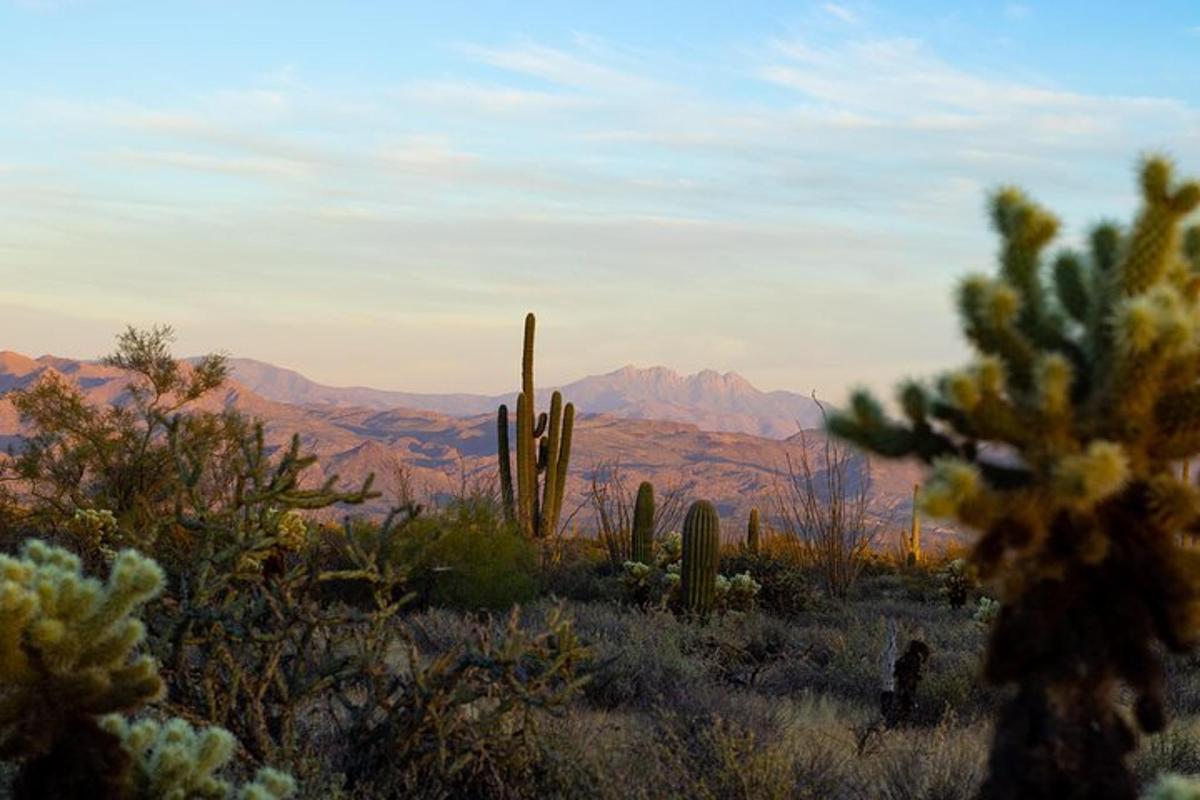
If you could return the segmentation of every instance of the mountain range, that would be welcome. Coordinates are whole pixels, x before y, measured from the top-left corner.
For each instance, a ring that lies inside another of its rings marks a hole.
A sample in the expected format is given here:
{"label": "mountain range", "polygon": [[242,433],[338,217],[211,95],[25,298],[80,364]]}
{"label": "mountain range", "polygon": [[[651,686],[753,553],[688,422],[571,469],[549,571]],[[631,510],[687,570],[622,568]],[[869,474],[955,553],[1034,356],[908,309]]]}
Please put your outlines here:
{"label": "mountain range", "polygon": [[[562,388],[579,407],[564,513],[578,508],[584,528],[591,526],[585,498],[593,476],[616,463],[630,486],[649,479],[658,487],[679,486],[690,497],[704,497],[715,502],[728,530],[739,536],[750,508],[759,506],[770,516],[788,479],[788,460],[796,461],[806,449],[817,464],[825,440],[820,430],[797,431],[820,413],[811,399],[792,394],[760,392],[737,375],[708,372],[686,377],[662,368],[640,370],[628,367],[609,374],[586,378]],[[319,456],[318,471],[354,483],[374,472],[385,496],[365,510],[381,512],[400,489],[402,473],[421,497],[453,495],[466,483],[494,481],[496,469],[495,405],[511,398],[468,395],[419,395],[360,388],[339,389],[314,383],[298,373],[260,362],[234,359],[232,378],[199,403],[205,410],[235,409],[263,420],[268,443],[279,447],[298,432],[305,448]],[[120,370],[92,362],[46,356],[35,358],[0,350],[0,445],[20,446],[23,430],[6,392],[28,386],[54,372],[75,383],[92,403],[120,403],[128,376]],[[896,531],[906,524],[913,483],[922,479],[919,466],[877,462],[872,465],[873,489],[878,506],[894,511]],[[753,426],[782,434],[786,414],[792,415],[792,434],[786,438],[711,428]],[[928,543],[952,534],[927,524]],[[647,417],[654,414],[674,414],[687,420]]]}
{"label": "mountain range", "polygon": [[[705,430],[744,433],[773,438],[788,438],[801,429],[818,427],[822,421],[819,406],[811,397],[785,391],[762,392],[737,373],[708,370],[685,376],[665,367],[638,368],[629,365],[607,374],[590,376],[565,385],[546,387],[537,391],[538,405],[547,405],[551,391],[558,389],[584,413],[603,413],[629,419],[659,420],[692,423]],[[500,403],[513,407],[516,394],[492,395],[468,394],[425,394],[383,390],[364,387],[333,387],[314,382],[297,372],[252,359],[232,358],[229,363],[235,381],[267,399],[291,404],[345,406],[379,409],[403,407],[434,411],[456,417],[467,417],[494,412]]]}

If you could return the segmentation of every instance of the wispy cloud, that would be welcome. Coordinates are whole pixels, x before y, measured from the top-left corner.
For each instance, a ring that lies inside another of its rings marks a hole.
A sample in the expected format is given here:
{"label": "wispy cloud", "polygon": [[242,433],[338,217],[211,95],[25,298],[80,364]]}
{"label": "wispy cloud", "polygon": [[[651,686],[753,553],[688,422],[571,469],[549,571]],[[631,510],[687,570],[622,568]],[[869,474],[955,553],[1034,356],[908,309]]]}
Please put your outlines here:
{"label": "wispy cloud", "polygon": [[844,22],[851,24],[856,24],[860,21],[857,14],[849,8],[842,4],[827,2],[822,5],[822,9],[828,14]]}
{"label": "wispy cloud", "polygon": [[[471,43],[453,47],[457,68],[344,84],[288,64],[240,84],[165,100],[42,98],[8,110],[21,124],[55,131],[55,149],[0,164],[0,242],[33,278],[22,303],[40,307],[66,284],[63,265],[107,277],[76,305],[98,298],[120,309],[123,294],[137,294],[129,313],[140,318],[149,306],[220,336],[281,343],[257,354],[304,366],[308,351],[296,320],[311,321],[343,351],[362,345],[353,365],[327,347],[328,378],[374,382],[394,366],[384,355],[421,343],[422,388],[492,389],[509,380],[508,346],[450,331],[429,333],[416,320],[514,319],[534,305],[558,331],[545,360],[555,381],[634,360],[746,371],[760,382],[837,395],[843,383],[869,367],[879,385],[956,347],[944,288],[963,268],[985,264],[993,248],[980,211],[986,188],[1005,180],[1024,183],[1079,224],[1129,199],[1129,158],[1149,145],[1195,153],[1200,111],[1179,99],[1094,92],[955,63],[922,39],[871,30],[872,18],[852,4],[813,6],[835,33],[775,39],[719,53],[648,54],[581,35],[562,42]],[[463,348],[478,374],[446,378]],[[703,320],[708,344],[687,335]]]}

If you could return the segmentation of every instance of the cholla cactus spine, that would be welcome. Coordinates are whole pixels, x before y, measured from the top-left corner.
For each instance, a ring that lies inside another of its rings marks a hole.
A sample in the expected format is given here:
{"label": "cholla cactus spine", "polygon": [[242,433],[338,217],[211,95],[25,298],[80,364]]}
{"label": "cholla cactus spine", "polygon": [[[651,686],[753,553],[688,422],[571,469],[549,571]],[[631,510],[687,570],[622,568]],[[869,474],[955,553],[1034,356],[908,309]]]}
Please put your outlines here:
{"label": "cholla cactus spine", "polygon": [[683,526],[682,549],[681,588],[683,608],[690,613],[705,615],[713,611],[719,559],[720,534],[719,529],[719,517],[714,506],[707,501],[697,501],[689,508]]}

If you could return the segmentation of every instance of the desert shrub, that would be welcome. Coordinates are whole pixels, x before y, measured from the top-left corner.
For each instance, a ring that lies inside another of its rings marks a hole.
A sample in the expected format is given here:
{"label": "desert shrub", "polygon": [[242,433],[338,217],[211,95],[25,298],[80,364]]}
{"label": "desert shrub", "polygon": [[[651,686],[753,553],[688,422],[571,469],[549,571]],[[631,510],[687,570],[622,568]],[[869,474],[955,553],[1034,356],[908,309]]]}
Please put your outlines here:
{"label": "desert shrub", "polygon": [[543,571],[543,590],[549,594],[561,598],[582,602],[610,601],[617,602],[621,599],[621,588],[613,579],[616,571],[606,558],[604,552],[594,540],[583,538],[563,539],[562,556],[556,563],[547,565]]}
{"label": "desert shrub", "polygon": [[794,616],[812,608],[818,600],[813,583],[804,569],[793,562],[765,554],[755,555],[743,551],[723,555],[720,565],[721,573],[726,575],[748,573],[761,585],[756,597],[756,606],[764,611],[782,616]]}
{"label": "desert shrub", "polygon": [[410,527],[404,538],[412,560],[410,584],[424,602],[469,610],[487,609],[506,610],[515,604],[530,601],[539,591],[539,556],[536,545],[521,535],[516,527],[504,523],[499,510],[494,504],[477,500],[460,500]]}
{"label": "desert shrub", "polygon": [[519,610],[514,608],[502,635],[481,624],[474,629],[472,639],[432,659],[424,659],[412,641],[396,667],[384,665],[350,684],[339,724],[346,747],[340,767],[349,778],[350,788],[374,797],[478,797],[513,798],[527,796],[542,752],[538,731],[541,716],[562,708],[586,680],[578,674],[590,655],[577,639],[570,622],[552,611],[544,628],[530,633],[519,625]]}
{"label": "desert shrub", "polygon": [[976,796],[986,773],[985,743],[988,732],[985,726],[974,726],[965,730],[955,725],[952,718],[932,729],[888,735],[869,773],[874,778],[871,796],[886,800],[965,800]]}

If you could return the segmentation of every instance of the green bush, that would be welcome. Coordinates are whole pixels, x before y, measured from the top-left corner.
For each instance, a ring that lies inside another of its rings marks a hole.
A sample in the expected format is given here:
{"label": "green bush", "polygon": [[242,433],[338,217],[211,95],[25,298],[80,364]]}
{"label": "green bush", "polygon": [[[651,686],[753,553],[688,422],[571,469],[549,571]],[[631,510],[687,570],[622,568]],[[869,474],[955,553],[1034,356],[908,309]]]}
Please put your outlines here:
{"label": "green bush", "polygon": [[523,603],[535,597],[540,589],[537,548],[513,526],[504,523],[497,507],[487,501],[469,499],[458,501],[439,513],[415,520],[396,555],[413,563],[411,586],[425,603],[469,610],[506,610],[516,603]]}

